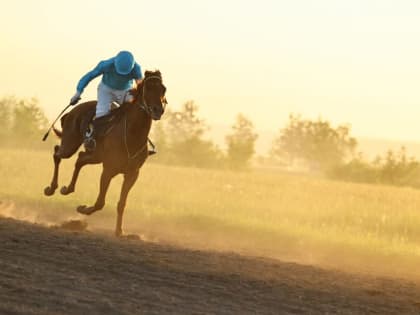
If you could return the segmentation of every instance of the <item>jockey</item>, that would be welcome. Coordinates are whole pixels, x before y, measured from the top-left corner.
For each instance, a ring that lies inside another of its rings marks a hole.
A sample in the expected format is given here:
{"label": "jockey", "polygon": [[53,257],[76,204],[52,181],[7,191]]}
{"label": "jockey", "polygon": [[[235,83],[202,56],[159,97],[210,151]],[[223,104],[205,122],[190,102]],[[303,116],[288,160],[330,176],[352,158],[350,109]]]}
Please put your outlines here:
{"label": "jockey", "polygon": [[133,55],[127,51],[120,51],[115,57],[102,61],[92,70],[83,76],[78,83],[76,92],[70,101],[70,105],[76,105],[81,98],[81,95],[90,81],[102,74],[102,79],[98,86],[97,93],[97,102],[95,118],[92,123],[93,127],[93,131],[85,140],[85,146],[87,150],[91,151],[95,149],[96,143],[95,139],[100,135],[100,125],[101,120],[99,118],[108,114],[113,102],[120,104],[133,101],[133,97],[128,92],[133,86],[133,80],[139,84],[143,78],[140,65],[134,59]]}

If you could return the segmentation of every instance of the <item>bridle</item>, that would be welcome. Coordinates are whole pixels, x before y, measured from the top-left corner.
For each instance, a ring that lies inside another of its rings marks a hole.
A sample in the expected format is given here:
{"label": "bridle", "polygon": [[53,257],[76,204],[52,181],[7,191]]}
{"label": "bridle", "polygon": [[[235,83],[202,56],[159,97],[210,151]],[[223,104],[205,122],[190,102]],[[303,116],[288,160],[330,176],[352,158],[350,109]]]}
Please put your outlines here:
{"label": "bridle", "polygon": [[[147,104],[145,96],[146,92],[146,81],[150,80],[151,79],[155,79],[160,81],[161,84],[162,82],[162,78],[159,76],[155,76],[149,76],[144,79],[142,83],[142,98],[140,103],[139,104],[140,108],[146,112],[149,116],[152,116],[152,107],[148,104]],[[166,98],[163,96],[162,102],[163,106],[163,110],[165,111],[167,103]]]}
{"label": "bridle", "polygon": [[[146,148],[147,150],[147,142],[151,145],[153,150],[156,151],[155,146],[152,141],[148,138],[147,139],[146,143],[137,150],[134,154],[130,154],[128,147],[127,138],[127,115],[125,115],[124,124],[124,144],[126,149],[128,160],[132,160],[138,157],[140,153],[142,153]],[[141,102],[139,102],[139,105],[140,109],[144,110],[147,115],[152,116],[152,107],[148,104],[147,103],[145,98],[146,90],[146,81],[152,79],[156,79],[160,81],[161,84],[163,79],[159,76],[153,75],[155,76],[149,76],[144,79],[142,83],[143,84],[142,89],[142,95]],[[163,110],[165,111],[167,103],[167,99],[163,96],[162,102],[163,106]]]}

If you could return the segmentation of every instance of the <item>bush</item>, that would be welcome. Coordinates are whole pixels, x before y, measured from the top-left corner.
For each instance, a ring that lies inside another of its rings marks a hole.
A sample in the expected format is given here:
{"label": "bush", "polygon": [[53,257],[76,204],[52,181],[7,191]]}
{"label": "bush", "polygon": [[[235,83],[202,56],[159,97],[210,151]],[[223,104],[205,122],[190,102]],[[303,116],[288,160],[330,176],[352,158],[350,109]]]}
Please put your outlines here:
{"label": "bush", "polygon": [[403,147],[397,152],[390,150],[383,157],[379,156],[373,161],[369,163],[360,156],[348,162],[332,168],[326,173],[330,178],[356,182],[372,183],[376,183],[400,186],[420,187],[420,164],[414,157],[408,158],[405,148]]}

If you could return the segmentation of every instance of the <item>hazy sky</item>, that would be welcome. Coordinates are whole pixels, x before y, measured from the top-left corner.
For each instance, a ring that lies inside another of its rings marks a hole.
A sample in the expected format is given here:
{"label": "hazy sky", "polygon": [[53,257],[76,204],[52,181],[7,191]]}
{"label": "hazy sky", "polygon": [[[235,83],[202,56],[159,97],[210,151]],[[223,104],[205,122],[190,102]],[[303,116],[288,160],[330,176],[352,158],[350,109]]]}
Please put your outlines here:
{"label": "hazy sky", "polygon": [[[210,123],[232,124],[238,112],[242,112],[253,121],[259,130],[277,130],[287,122],[289,113],[299,113],[308,118],[322,117],[336,124],[351,123],[353,135],[395,139],[420,140],[420,1],[352,0],[261,0],[257,1],[233,0],[166,0],[134,0],[116,1],[82,0],[62,1],[58,0],[14,1],[0,0],[1,56],[0,96],[13,94],[20,97],[38,97],[49,118],[54,118],[68,102],[80,77],[95,66],[101,60],[111,57],[123,49],[132,51],[143,69],[161,69],[168,89],[169,106],[176,109],[187,100],[193,99],[200,107],[200,113]],[[84,101],[95,97],[98,79],[90,83],[83,97]]]}

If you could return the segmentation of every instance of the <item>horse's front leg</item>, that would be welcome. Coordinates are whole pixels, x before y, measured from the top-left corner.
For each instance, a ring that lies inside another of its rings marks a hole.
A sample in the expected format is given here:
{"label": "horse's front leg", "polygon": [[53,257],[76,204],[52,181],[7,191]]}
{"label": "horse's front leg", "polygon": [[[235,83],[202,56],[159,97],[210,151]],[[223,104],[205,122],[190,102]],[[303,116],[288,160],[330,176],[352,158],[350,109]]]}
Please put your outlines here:
{"label": "horse's front leg", "polygon": [[54,148],[53,161],[54,159],[54,171],[52,180],[50,185],[48,186],[44,189],[44,193],[47,197],[53,195],[58,186],[58,179],[59,167],[61,160],[60,150],[60,146],[56,145]]}
{"label": "horse's front leg", "polygon": [[60,190],[61,194],[66,195],[70,194],[70,193],[74,192],[76,183],[78,178],[78,176],[82,167],[88,164],[95,164],[100,163],[100,158],[96,154],[92,154],[85,152],[81,151],[79,153],[77,161],[76,161],[74,170],[70,184],[67,186],[63,186]]}
{"label": "horse's front leg", "polygon": [[114,176],[116,174],[110,172],[105,169],[104,169],[101,175],[100,184],[100,189],[99,194],[96,201],[94,205],[89,207],[85,205],[82,205],[77,208],[77,211],[82,214],[89,215],[103,208],[105,204],[105,197],[111,180]]}
{"label": "horse's front leg", "polygon": [[123,184],[121,190],[120,198],[117,207],[117,218],[115,234],[116,236],[120,236],[123,234],[122,231],[122,220],[128,194],[130,190],[133,186],[137,179],[139,174],[139,170],[135,170],[134,172],[125,174]]}

